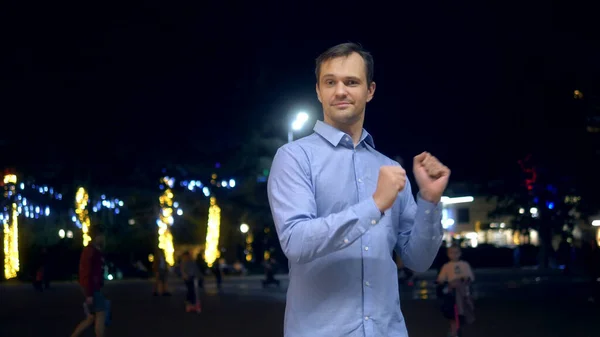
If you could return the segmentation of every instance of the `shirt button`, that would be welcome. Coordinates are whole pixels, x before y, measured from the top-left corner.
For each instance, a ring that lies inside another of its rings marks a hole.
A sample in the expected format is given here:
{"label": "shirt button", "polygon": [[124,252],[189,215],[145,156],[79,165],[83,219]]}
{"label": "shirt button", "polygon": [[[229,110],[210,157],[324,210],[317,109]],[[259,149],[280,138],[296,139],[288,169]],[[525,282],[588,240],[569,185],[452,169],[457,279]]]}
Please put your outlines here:
{"label": "shirt button", "polygon": [[426,210],[425,213],[426,214],[430,214],[430,210]]}
{"label": "shirt button", "polygon": [[377,223],[377,221],[373,219],[371,222],[372,225],[376,225]]}
{"label": "shirt button", "polygon": [[344,243],[348,243],[349,241],[346,237],[344,240]]}
{"label": "shirt button", "polygon": [[360,178],[358,180],[359,183],[362,183],[363,180]]}
{"label": "shirt button", "polygon": [[370,286],[370,282],[366,281],[365,284],[366,286]]}
{"label": "shirt button", "polygon": [[368,248],[370,247],[366,246],[364,247],[365,251],[368,251],[370,249]]}
{"label": "shirt button", "polygon": [[369,316],[365,316],[364,320],[365,318],[365,321],[367,321],[369,320]]}

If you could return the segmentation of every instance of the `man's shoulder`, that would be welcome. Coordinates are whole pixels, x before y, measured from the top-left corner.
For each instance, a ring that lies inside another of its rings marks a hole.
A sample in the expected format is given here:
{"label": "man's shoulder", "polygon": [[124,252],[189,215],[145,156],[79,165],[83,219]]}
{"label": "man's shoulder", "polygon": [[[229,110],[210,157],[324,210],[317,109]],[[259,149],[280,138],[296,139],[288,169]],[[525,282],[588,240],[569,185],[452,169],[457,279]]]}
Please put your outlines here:
{"label": "man's shoulder", "polygon": [[300,148],[304,149],[309,148],[318,148],[326,146],[328,144],[321,136],[316,133],[313,133],[307,136],[306,136],[285,144],[279,148],[299,149]]}
{"label": "man's shoulder", "polygon": [[280,153],[285,153],[285,154],[296,158],[301,157],[306,157],[315,150],[319,151],[323,150],[327,148],[327,144],[315,133],[313,134],[283,145],[278,148],[277,152]]}

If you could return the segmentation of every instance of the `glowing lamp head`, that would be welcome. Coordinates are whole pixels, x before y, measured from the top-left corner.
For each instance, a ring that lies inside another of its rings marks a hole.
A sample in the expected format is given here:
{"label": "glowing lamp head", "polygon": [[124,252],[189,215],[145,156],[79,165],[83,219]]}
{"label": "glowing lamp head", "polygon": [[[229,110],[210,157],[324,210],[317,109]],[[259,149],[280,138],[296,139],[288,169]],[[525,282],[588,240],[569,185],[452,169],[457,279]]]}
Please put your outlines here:
{"label": "glowing lamp head", "polygon": [[309,118],[308,114],[304,112],[301,112],[297,114],[296,118],[292,123],[291,128],[292,126],[292,130],[297,131],[301,129],[308,120]]}

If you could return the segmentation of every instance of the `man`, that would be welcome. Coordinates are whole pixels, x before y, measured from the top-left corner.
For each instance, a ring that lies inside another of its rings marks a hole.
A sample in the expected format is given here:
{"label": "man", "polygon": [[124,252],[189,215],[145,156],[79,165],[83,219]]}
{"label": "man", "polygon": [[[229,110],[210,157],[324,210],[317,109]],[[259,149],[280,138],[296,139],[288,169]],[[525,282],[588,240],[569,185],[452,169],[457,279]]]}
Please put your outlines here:
{"label": "man", "polygon": [[99,225],[91,226],[90,233],[92,240],[89,245],[84,248],[80,257],[79,274],[79,281],[86,298],[86,304],[89,314],[76,328],[71,337],[75,337],[80,335],[90,326],[94,323],[96,337],[103,337],[106,317],[106,307],[107,301],[101,290],[103,283],[103,265],[104,261],[102,251],[105,245],[105,239],[103,230]]}
{"label": "man", "polygon": [[429,268],[440,246],[442,235],[440,201],[451,171],[426,151],[415,157],[413,170],[420,192],[416,204],[404,170],[400,165],[375,150],[372,136],[363,129],[366,103],[372,99],[375,91],[372,56],[358,45],[348,43],[332,47],[316,59],[317,96],[323,107],[324,122],[317,122],[312,135],[283,146],[278,151],[274,159],[268,183],[268,196],[281,246],[289,260],[290,280],[287,296],[284,337],[334,337],[370,336],[385,337],[408,336],[400,307],[396,264],[392,258],[392,250],[396,250],[407,268],[422,272]]}

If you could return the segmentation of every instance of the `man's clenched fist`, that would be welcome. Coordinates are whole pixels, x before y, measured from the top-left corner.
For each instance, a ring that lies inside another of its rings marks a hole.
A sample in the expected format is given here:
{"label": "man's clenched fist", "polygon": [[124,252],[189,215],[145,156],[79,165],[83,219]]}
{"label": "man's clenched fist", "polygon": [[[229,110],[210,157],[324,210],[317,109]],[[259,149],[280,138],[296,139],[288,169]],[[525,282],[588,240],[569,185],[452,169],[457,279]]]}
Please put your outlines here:
{"label": "man's clenched fist", "polygon": [[404,169],[398,166],[382,166],[380,169],[378,178],[377,187],[373,197],[377,206],[382,213],[391,208],[399,192],[403,190],[406,184],[406,173]]}
{"label": "man's clenched fist", "polygon": [[449,180],[450,172],[449,168],[444,165],[434,156],[427,152],[423,152],[414,158],[413,173],[418,184],[420,193],[422,198],[433,203],[438,203],[441,199],[442,195],[446,188]]}

